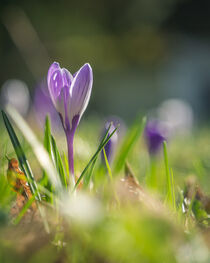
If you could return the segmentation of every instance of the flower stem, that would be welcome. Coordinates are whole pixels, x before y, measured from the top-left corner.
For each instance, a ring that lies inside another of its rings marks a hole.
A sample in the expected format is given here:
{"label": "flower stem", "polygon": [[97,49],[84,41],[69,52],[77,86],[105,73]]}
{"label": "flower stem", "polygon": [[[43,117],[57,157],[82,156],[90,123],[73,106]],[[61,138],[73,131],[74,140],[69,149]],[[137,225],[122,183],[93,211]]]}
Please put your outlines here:
{"label": "flower stem", "polygon": [[73,186],[75,185],[75,181],[74,168],[74,160],[73,149],[73,145],[74,133],[73,133],[70,131],[69,133],[67,130],[66,135],[68,151],[68,157],[69,173],[70,175],[74,185]]}
{"label": "flower stem", "polygon": [[70,124],[68,118],[66,118],[64,128],[66,135],[67,142],[68,154],[68,159],[69,171],[71,183],[72,189],[74,188],[75,184],[74,166],[74,158],[73,145],[74,135],[79,122],[79,115],[75,115],[72,120],[71,124],[73,125],[70,128]]}

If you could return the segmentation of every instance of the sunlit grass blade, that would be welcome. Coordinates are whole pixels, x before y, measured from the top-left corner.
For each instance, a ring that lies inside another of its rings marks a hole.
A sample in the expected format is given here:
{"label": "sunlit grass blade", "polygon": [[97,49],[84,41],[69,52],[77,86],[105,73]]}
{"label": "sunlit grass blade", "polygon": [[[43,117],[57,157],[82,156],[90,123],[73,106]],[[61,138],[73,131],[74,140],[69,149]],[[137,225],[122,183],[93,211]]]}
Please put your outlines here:
{"label": "sunlit grass blade", "polygon": [[[84,188],[88,186],[90,182],[92,173],[93,173],[93,171],[97,158],[97,156],[94,161],[92,163],[89,169],[88,169],[84,178],[83,185]],[[110,123],[108,128],[99,146],[100,148],[101,146],[107,137],[112,124],[113,123]]]}
{"label": "sunlit grass blade", "polygon": [[51,137],[51,128],[50,121],[48,116],[46,116],[45,124],[44,139],[44,146],[47,151],[49,154],[50,156],[52,152]]}
{"label": "sunlit grass blade", "polygon": [[[29,165],[29,163],[21,146],[14,130],[5,112],[3,111],[2,110],[2,114],[4,121],[6,127],[12,143],[18,159],[19,161],[20,166],[22,170],[25,174],[27,178],[33,194],[33,198],[37,197],[40,202],[41,200],[41,196],[40,194],[31,169]],[[46,219],[45,214],[42,208],[40,207],[39,203],[37,203],[38,209],[43,220],[46,232],[50,233],[49,232],[49,226]]]}
{"label": "sunlit grass blade", "polygon": [[[86,170],[86,173],[83,179],[83,187],[85,188],[89,185],[91,178],[91,174],[92,176],[93,171],[97,158],[97,156],[93,161],[91,165],[90,163],[90,168]],[[103,143],[107,137],[110,129],[111,127],[111,123],[110,123],[108,128],[98,148],[100,148],[100,147]]]}
{"label": "sunlit grass blade", "polygon": [[187,218],[191,215],[194,201],[195,201],[196,191],[194,191],[191,198],[190,203],[187,210],[186,217]]}
{"label": "sunlit grass blade", "polygon": [[[52,157],[52,152],[51,135],[51,129],[49,117],[47,116],[45,121],[44,138],[44,146],[45,148],[52,160],[54,160],[53,155]],[[52,187],[52,185],[49,179],[45,170],[43,170],[43,176],[41,180],[42,185],[44,185],[51,193],[50,197],[48,196],[47,195],[47,200],[51,202],[53,202]]]}
{"label": "sunlit grass blade", "polygon": [[167,144],[165,140],[163,143],[164,158],[165,168],[167,184],[167,200],[172,207],[173,207],[174,203],[173,200],[172,183],[169,167],[168,157],[167,148]]}
{"label": "sunlit grass blade", "polygon": [[175,193],[174,178],[173,171],[171,167],[171,182],[172,190],[173,204],[174,209],[176,212],[176,202]]}
{"label": "sunlit grass blade", "polygon": [[178,219],[180,223],[182,221],[184,210],[183,212],[184,200],[184,195],[183,190],[181,190],[178,186],[178,198],[179,196],[177,207]]}
{"label": "sunlit grass blade", "polygon": [[50,158],[48,154],[42,145],[38,140],[33,132],[27,124],[22,117],[15,109],[10,106],[11,107],[7,107],[7,111],[14,122],[26,139],[31,147],[34,153],[42,168],[46,171],[49,178],[54,187],[58,190],[61,188],[61,183],[58,175]]}
{"label": "sunlit grass blade", "polygon": [[2,174],[1,173],[0,180],[0,208],[3,209],[1,208],[8,210],[10,209],[8,205],[9,203],[10,205],[13,199],[14,199],[16,195],[14,191],[11,191],[11,188],[8,183],[6,177]]}
{"label": "sunlit grass blade", "polygon": [[23,207],[19,214],[18,215],[13,221],[13,222],[16,226],[21,220],[25,214],[26,212],[30,207],[35,200],[35,199],[34,195],[31,199],[29,199]]}
{"label": "sunlit grass blade", "polygon": [[111,184],[112,189],[116,202],[119,208],[120,205],[120,202],[115,188],[113,184],[113,178],[111,168],[108,161],[106,153],[104,147],[103,149],[103,153],[106,166],[109,176]]}
{"label": "sunlit grass blade", "polygon": [[[35,195],[33,195],[32,198],[30,198],[19,213],[17,217],[13,220],[13,222],[15,225],[19,224],[21,220],[27,211],[35,200]],[[47,233],[50,233],[49,225],[46,219],[46,215],[44,210],[43,209],[40,205],[41,204],[37,203],[37,207],[41,216],[42,217],[44,226]]]}
{"label": "sunlit grass blade", "polygon": [[57,147],[56,142],[53,136],[51,134],[52,149],[55,160],[55,164],[59,175],[63,186],[68,187],[67,182],[66,176],[62,161],[60,154]]}
{"label": "sunlit grass blade", "polygon": [[135,145],[136,141],[137,142],[143,131],[146,123],[146,117],[145,117],[140,121],[138,117],[138,119],[133,125],[128,132],[119,150],[119,154],[117,155],[116,160],[114,166],[114,173],[117,173],[122,169],[128,155],[132,149]]}
{"label": "sunlit grass blade", "polygon": [[[97,150],[88,163],[82,172],[80,176],[75,185],[74,189],[76,189],[79,184],[79,183],[86,174],[88,170],[88,168],[92,165],[93,161],[95,163],[96,160],[98,156],[98,155],[103,148],[107,143],[116,131],[118,127],[114,129],[114,131],[107,137],[109,131],[111,126],[111,124],[110,124],[108,129],[107,129],[106,133],[103,138]],[[91,171],[93,171],[93,167],[91,167]],[[91,175],[87,175],[90,177],[91,177]],[[90,180],[87,181],[90,182]]]}
{"label": "sunlit grass blade", "polygon": [[92,163],[90,167],[87,171],[86,175],[84,176],[83,187],[85,188],[89,185],[91,178],[91,174],[92,176],[93,171],[97,158],[95,158],[95,159]]}
{"label": "sunlit grass blade", "polygon": [[[99,145],[100,148],[101,146],[107,138],[108,136],[108,134],[112,125],[112,123],[111,121],[106,131],[104,136],[101,141]],[[118,125],[116,128],[117,131],[118,127]],[[113,132],[113,134],[114,134],[114,133]],[[110,136],[110,138],[111,138],[111,137]]]}
{"label": "sunlit grass blade", "polygon": [[158,189],[157,178],[157,162],[156,158],[151,156],[150,161],[150,170],[147,177],[146,178],[147,187],[151,188],[152,189],[158,190],[157,187]]}
{"label": "sunlit grass blade", "polygon": [[[1,158],[0,166],[1,170],[0,177],[0,208],[5,210],[9,212],[10,206],[8,206],[9,203],[10,205],[13,199],[14,199],[16,194],[15,193],[14,191],[11,191],[11,189],[10,185],[9,185],[6,177],[4,176],[5,172],[5,161],[7,161],[7,159],[5,158]],[[4,151],[3,156],[6,156],[7,148],[7,146],[6,145]]]}
{"label": "sunlit grass blade", "polygon": [[108,161],[106,153],[104,147],[103,150],[103,154],[105,162],[109,176],[111,181],[112,181],[113,178],[111,168]]}
{"label": "sunlit grass blade", "polygon": [[19,164],[22,170],[25,174],[27,178],[33,194],[35,194],[37,191],[37,196],[39,200],[40,201],[41,201],[41,197],[38,191],[36,183],[34,179],[34,177],[28,161],[22,148],[15,132],[5,112],[2,109],[2,114],[5,125],[9,135],[10,139],[12,143],[18,159],[19,160]]}
{"label": "sunlit grass blade", "polygon": [[68,161],[67,157],[65,153],[63,153],[63,155],[65,167],[67,177],[67,181],[69,181],[69,168]]}
{"label": "sunlit grass blade", "polygon": [[[67,181],[64,168],[63,165],[60,154],[57,147],[56,142],[54,138],[51,133],[51,130],[50,121],[47,115],[45,123],[44,146],[53,162],[57,170],[61,180],[63,187],[64,185],[67,189]],[[47,180],[47,186],[48,190],[52,191],[52,187],[50,183]],[[44,170],[44,177],[47,178],[46,172]]]}

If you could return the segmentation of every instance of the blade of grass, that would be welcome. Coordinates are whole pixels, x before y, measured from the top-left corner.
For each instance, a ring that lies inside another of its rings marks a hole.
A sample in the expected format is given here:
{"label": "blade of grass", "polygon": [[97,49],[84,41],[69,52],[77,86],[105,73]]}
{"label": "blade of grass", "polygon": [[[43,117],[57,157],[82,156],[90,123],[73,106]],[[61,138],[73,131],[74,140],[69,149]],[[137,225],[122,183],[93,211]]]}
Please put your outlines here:
{"label": "blade of grass", "polygon": [[109,127],[110,128],[108,128],[106,133],[101,142],[97,150],[88,163],[82,172],[75,185],[74,189],[76,189],[79,184],[79,183],[85,175],[88,169],[95,160],[97,159],[98,155],[102,149],[107,143],[116,131],[118,127],[114,129],[114,131],[107,137],[109,131],[111,126],[111,123]]}
{"label": "blade of grass", "polygon": [[106,153],[104,147],[103,148],[103,153],[105,161],[105,162],[109,176],[110,178],[112,190],[114,194],[115,199],[118,206],[119,208],[120,204],[120,203],[117,193],[113,184],[113,178],[111,168],[108,161]]}
{"label": "blade of grass", "polygon": [[193,204],[195,200],[196,192],[197,191],[194,191],[192,196],[191,199],[190,203],[188,207],[187,213],[186,214],[186,218],[188,218],[193,211],[192,210]]}
{"label": "blade of grass", "polygon": [[0,177],[0,207],[8,211],[9,214],[9,208],[8,204],[10,204],[14,199],[16,195],[14,191],[11,191],[11,187],[10,187],[6,178],[2,173]]}
{"label": "blade of grass", "polygon": [[[45,124],[44,137],[44,146],[50,157],[51,157],[52,161],[54,161],[54,157],[52,153],[51,135],[51,128],[50,121],[48,116],[46,116]],[[43,170],[43,174],[42,178],[40,182],[41,183],[51,192],[51,195],[49,196],[47,196],[47,201],[53,203],[53,187],[49,179],[45,170]]]}
{"label": "blade of grass", "polygon": [[46,151],[42,145],[38,140],[33,132],[24,120],[20,115],[13,107],[9,106],[8,105],[7,110],[7,111],[14,122],[26,139],[30,145],[37,159],[44,170],[46,170],[48,176],[52,183],[58,191],[61,187],[61,183],[53,164],[49,157],[48,153]]}
{"label": "blade of grass", "polygon": [[[44,144],[45,148],[49,154],[49,155],[51,158],[53,163],[56,168],[61,180],[63,187],[64,185],[67,189],[67,182],[65,173],[63,165],[60,154],[57,147],[56,142],[54,138],[51,133],[51,129],[49,117],[47,115],[45,123],[45,127]],[[47,189],[52,191],[52,187],[49,182],[48,184],[49,188],[48,186]],[[45,170],[44,172],[44,177],[47,177]]]}
{"label": "blade of grass", "polygon": [[63,186],[67,189],[68,187],[66,177],[65,171],[63,165],[60,154],[57,147],[56,142],[53,136],[51,134],[51,138],[52,148],[53,154],[55,158],[55,164]]}
{"label": "blade of grass", "polygon": [[136,121],[128,132],[119,150],[119,153],[116,159],[114,166],[114,173],[117,173],[122,169],[128,155],[131,151],[137,141],[141,135],[144,129],[146,122],[146,117],[144,117],[141,122],[138,117],[137,121]]}
{"label": "blade of grass", "polygon": [[[19,214],[18,215],[14,220],[13,222],[15,225],[19,224],[19,223],[27,211],[35,200],[35,195],[33,195],[32,198],[31,197],[23,207]],[[37,203],[37,207],[43,220],[43,222],[45,229],[47,233],[50,233],[50,231],[48,223],[46,219],[46,215],[45,212],[42,207],[41,207],[39,203]]]}
{"label": "blade of grass", "polygon": [[111,169],[108,161],[106,153],[104,147],[103,149],[103,153],[105,162],[107,169],[111,182],[112,182],[113,178]]}
{"label": "blade of grass", "polygon": [[46,116],[45,124],[44,139],[44,146],[47,151],[51,157],[52,152],[51,137],[51,128],[50,121],[48,116]]}
{"label": "blade of grass", "polygon": [[[95,161],[94,159],[91,165],[90,163],[90,168],[86,170],[86,175],[84,176],[83,185],[84,188],[87,188],[90,182],[93,171],[97,158],[96,156]],[[108,128],[99,146],[99,149],[100,147],[107,137],[112,124],[113,123],[110,123]]]}
{"label": "blade of grass", "polygon": [[41,197],[39,192],[37,190],[37,187],[33,174],[28,161],[22,148],[15,132],[5,112],[2,109],[2,114],[5,125],[9,135],[10,139],[12,143],[18,159],[19,161],[20,166],[22,170],[26,176],[28,180],[29,184],[33,194],[35,194],[36,192],[37,191],[37,195],[39,201],[41,201]]}
{"label": "blade of grass", "polygon": [[171,176],[171,180],[172,190],[173,203],[173,207],[176,212],[176,204],[175,191],[174,180],[173,171],[171,167],[171,174],[170,172]]}
{"label": "blade of grass", "polygon": [[167,186],[167,199],[169,203],[173,206],[173,202],[172,187],[171,178],[170,173],[168,160],[167,145],[166,141],[164,141],[163,144],[164,155],[165,169],[166,174]]}
{"label": "blade of grass", "polygon": [[90,182],[92,173],[93,173],[93,171],[97,158],[92,162],[92,163],[85,176],[84,175],[83,187],[86,188],[87,188]]}
{"label": "blade of grass", "polygon": [[67,177],[67,181],[69,181],[69,168],[67,156],[66,156],[64,152],[63,155],[65,167]]}
{"label": "blade of grass", "polygon": [[[14,130],[5,112],[3,110],[2,113],[3,119],[9,135],[15,151],[20,164],[20,166],[22,170],[25,174],[28,180],[28,182],[31,187],[32,192],[33,194],[33,198],[37,197],[40,202],[41,200],[41,196],[38,190],[37,184],[36,183],[31,169],[29,165],[29,163],[21,146]],[[48,233],[50,232],[48,222],[47,222],[45,214],[43,210],[40,206],[38,202],[37,203],[38,209],[43,220],[43,223],[45,227],[46,232]]]}
{"label": "blade of grass", "polygon": [[183,216],[184,210],[183,212],[184,198],[184,194],[182,190],[178,187],[179,201],[177,208],[178,216],[178,217],[179,222],[182,222]]}
{"label": "blade of grass", "polygon": [[34,195],[31,199],[29,199],[23,207],[19,214],[18,215],[14,220],[13,223],[16,225],[19,223],[25,214],[26,212],[30,207],[35,200],[35,199]]}

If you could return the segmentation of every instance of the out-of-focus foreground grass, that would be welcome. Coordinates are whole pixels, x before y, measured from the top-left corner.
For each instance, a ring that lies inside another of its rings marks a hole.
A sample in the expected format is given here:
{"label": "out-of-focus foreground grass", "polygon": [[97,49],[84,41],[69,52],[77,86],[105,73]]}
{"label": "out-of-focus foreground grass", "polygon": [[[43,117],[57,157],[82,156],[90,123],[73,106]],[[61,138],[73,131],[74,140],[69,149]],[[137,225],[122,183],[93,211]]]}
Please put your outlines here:
{"label": "out-of-focus foreground grass", "polygon": [[[15,193],[11,191],[6,179],[7,163],[5,156],[6,152],[11,157],[16,157],[3,123],[1,127],[0,157],[0,262],[120,262],[209,262],[210,233],[207,218],[205,223],[196,218],[192,211],[192,207],[183,214],[182,200],[183,193],[191,183],[198,185],[205,195],[209,195],[210,151],[210,133],[209,128],[202,128],[189,135],[181,135],[168,141],[168,153],[169,165],[173,170],[176,201],[176,210],[166,203],[166,180],[163,153],[159,154],[156,168],[158,181],[155,192],[150,192],[146,186],[146,178],[150,171],[148,154],[145,145],[143,136],[138,140],[126,159],[133,173],[139,182],[138,186],[128,170],[125,174],[124,167],[116,178],[113,171],[114,181],[110,183],[107,171],[98,159],[93,175],[97,179],[98,187],[92,186],[92,190],[78,191],[77,204],[67,198],[62,197],[63,203],[56,212],[48,205],[46,211],[50,229],[50,234],[45,233],[41,218],[28,221],[24,219],[15,225],[11,218],[10,210],[15,198]],[[82,123],[76,135],[75,142],[75,164],[76,176],[81,173],[85,165],[97,148],[100,138],[100,128],[102,124],[98,120],[90,119]],[[37,180],[41,177],[42,171],[31,149],[21,135],[17,133]],[[64,133],[54,135],[60,152],[66,151]],[[42,141],[44,136],[40,132],[39,137]],[[136,199],[136,190],[139,194]]]}

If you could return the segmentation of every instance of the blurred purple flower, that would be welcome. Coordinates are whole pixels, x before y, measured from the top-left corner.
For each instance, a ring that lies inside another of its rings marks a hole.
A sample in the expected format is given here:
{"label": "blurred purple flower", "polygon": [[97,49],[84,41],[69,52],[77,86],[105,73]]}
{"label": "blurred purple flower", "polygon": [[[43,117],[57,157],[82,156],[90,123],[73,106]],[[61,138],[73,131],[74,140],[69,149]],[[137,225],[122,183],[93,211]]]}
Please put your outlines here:
{"label": "blurred purple flower", "polygon": [[[116,130],[115,132],[107,143],[104,148],[108,162],[109,162],[109,165],[112,161],[114,156],[114,154],[118,140],[118,134]],[[111,135],[111,134],[114,130],[117,127],[111,122],[106,122],[104,131],[103,132],[103,136],[105,135],[109,127],[110,126],[110,129],[107,135],[107,137]],[[103,162],[105,161],[104,156],[104,154],[102,150],[101,153],[101,157]],[[111,127],[110,125],[111,124]]]}
{"label": "blurred purple flower", "polygon": [[161,147],[163,142],[166,138],[165,137],[164,132],[158,121],[148,121],[145,128],[145,136],[148,149],[150,155],[154,155],[157,154]]}
{"label": "blurred purple flower", "polygon": [[47,87],[47,83],[44,81],[43,81],[36,87],[35,91],[33,101],[34,112],[37,120],[43,128],[44,126],[46,114],[48,114],[50,117],[53,128],[59,129],[61,122],[59,117],[50,97],[49,92]]}
{"label": "blurred purple flower", "polygon": [[73,148],[73,141],[75,132],[81,118],[88,104],[90,97],[92,88],[93,80],[92,67],[87,63],[84,65],[73,75],[65,68],[60,68],[59,63],[55,62],[49,68],[47,77],[48,87],[51,99],[61,119],[64,130],[66,134],[68,149],[68,159],[70,172],[74,179],[74,171]]}

